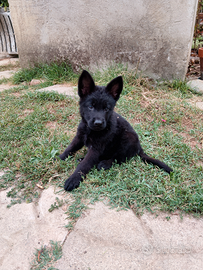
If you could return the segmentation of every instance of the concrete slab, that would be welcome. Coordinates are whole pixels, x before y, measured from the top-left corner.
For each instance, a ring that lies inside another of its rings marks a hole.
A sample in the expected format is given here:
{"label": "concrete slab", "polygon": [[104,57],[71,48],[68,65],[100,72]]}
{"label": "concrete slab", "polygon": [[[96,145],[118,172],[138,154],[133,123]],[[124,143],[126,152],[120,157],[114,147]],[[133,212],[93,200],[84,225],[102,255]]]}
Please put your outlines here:
{"label": "concrete slab", "polygon": [[17,58],[6,58],[4,59],[0,59],[0,66],[17,65],[19,63],[19,59]]}
{"label": "concrete slab", "polygon": [[14,70],[7,70],[5,71],[1,71],[0,74],[0,79],[6,78],[7,79],[13,76],[16,71]]}
{"label": "concrete slab", "polygon": [[5,91],[3,90],[7,90],[13,87],[16,87],[16,85],[4,84],[0,84],[0,92]]}
{"label": "concrete slab", "polygon": [[71,85],[61,84],[58,84],[44,88],[36,90],[39,91],[55,91],[59,93],[60,94],[62,94],[73,97],[78,97],[77,92],[77,87],[69,86]]}
{"label": "concrete slab", "polygon": [[95,270],[129,269],[158,270],[175,270],[182,269],[186,270],[197,269],[203,269],[203,219],[197,219],[187,216],[182,221],[178,215],[173,215],[168,222],[166,218],[167,214],[161,213],[157,218],[153,215],[147,213],[140,217],[135,216],[132,211],[118,211],[110,209],[100,202],[95,205],[90,207],[93,209],[88,211],[83,218],[80,218],[75,227],[73,232],[71,232],[66,241],[63,248],[63,256],[54,266],[60,270],[76,269],[83,270],[90,269]]}
{"label": "concrete slab", "polygon": [[192,80],[187,83],[187,85],[193,89],[193,90],[198,92],[203,93],[203,80],[197,79],[196,80]]}
{"label": "concrete slab", "polygon": [[30,263],[34,256],[33,256],[36,248],[41,248],[42,245],[48,245],[50,240],[57,241],[63,241],[67,235],[67,230],[64,226],[68,221],[66,220],[67,216],[62,209],[57,209],[52,212],[47,211],[55,201],[56,196],[57,197],[62,200],[63,196],[59,194],[56,195],[53,186],[43,191],[40,199],[37,205],[33,203],[28,204],[24,203],[15,205],[10,208],[6,208],[10,200],[6,195],[8,190],[0,192],[0,249],[1,250],[0,257],[0,269],[3,270],[26,270],[30,269]]}

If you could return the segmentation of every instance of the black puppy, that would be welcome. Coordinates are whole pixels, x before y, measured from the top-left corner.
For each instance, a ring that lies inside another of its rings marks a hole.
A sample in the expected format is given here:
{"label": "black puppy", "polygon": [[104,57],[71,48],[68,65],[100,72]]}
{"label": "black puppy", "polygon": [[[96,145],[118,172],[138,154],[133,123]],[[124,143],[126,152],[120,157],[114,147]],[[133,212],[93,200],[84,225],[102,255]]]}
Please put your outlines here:
{"label": "black puppy", "polygon": [[82,119],[78,127],[77,134],[71,143],[63,153],[59,156],[63,161],[70,155],[74,154],[77,150],[81,149],[84,145],[88,147],[88,151],[85,157],[77,167],[75,171],[66,181],[64,186],[65,190],[70,191],[78,187],[80,183],[93,166],[96,165],[98,169],[109,169],[115,161],[119,164],[136,155],[139,155],[143,161],[156,165],[167,172],[169,173],[173,170],[164,163],[145,154],[139,142],[138,136],[129,123],[122,117],[114,111],[114,108],[122,90],[123,86],[123,81],[121,76],[114,79],[105,87],[103,86],[96,86],[93,79],[89,73],[84,70],[79,78],[78,87],[78,94],[80,97],[80,112]]}

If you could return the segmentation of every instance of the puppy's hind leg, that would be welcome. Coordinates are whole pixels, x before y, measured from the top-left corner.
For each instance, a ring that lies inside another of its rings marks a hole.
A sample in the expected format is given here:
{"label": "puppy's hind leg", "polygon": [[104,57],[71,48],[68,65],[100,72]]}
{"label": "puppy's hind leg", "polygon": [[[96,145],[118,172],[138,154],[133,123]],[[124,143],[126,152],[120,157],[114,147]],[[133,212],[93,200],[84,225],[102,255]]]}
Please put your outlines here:
{"label": "puppy's hind leg", "polygon": [[97,168],[99,170],[103,169],[106,170],[110,168],[111,168],[112,164],[114,161],[114,159],[110,159],[106,160],[103,160],[98,163]]}

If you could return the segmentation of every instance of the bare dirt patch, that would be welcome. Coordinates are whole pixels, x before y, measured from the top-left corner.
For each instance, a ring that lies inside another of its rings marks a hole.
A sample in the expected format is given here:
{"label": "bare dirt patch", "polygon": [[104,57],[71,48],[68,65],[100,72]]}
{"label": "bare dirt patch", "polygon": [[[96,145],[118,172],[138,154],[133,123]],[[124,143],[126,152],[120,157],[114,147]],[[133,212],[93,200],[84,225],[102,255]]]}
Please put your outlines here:
{"label": "bare dirt patch", "polygon": [[185,127],[187,131],[189,131],[194,128],[194,125],[191,119],[183,117],[182,120],[182,126],[184,126]]}
{"label": "bare dirt patch", "polygon": [[53,130],[55,130],[57,127],[57,122],[55,121],[51,121],[46,123],[46,128]]}
{"label": "bare dirt patch", "polygon": [[133,125],[140,124],[141,122],[141,121],[137,116],[136,118],[130,119],[129,122]]}
{"label": "bare dirt patch", "polygon": [[25,116],[26,116],[34,112],[34,110],[32,109],[25,109],[23,112]]}
{"label": "bare dirt patch", "polygon": [[184,142],[187,144],[189,144],[192,148],[199,147],[197,148],[202,149],[202,144],[197,141],[196,138],[195,138],[191,136],[187,133],[181,132],[182,133],[178,133],[184,138]]}
{"label": "bare dirt patch", "polygon": [[75,119],[76,115],[74,114],[71,115],[67,117],[69,118],[67,119],[71,120]]}
{"label": "bare dirt patch", "polygon": [[196,102],[202,101],[203,103],[203,96],[193,96],[193,97],[187,100],[187,102],[193,106],[195,106]]}
{"label": "bare dirt patch", "polygon": [[[30,109],[26,109],[21,113],[23,114],[18,117],[21,119],[22,119],[34,112],[34,110]],[[16,94],[17,94],[17,93],[16,92]]]}
{"label": "bare dirt patch", "polygon": [[141,105],[141,107],[145,108],[149,108],[147,107],[149,106],[152,104],[148,101],[143,99],[140,103]]}
{"label": "bare dirt patch", "polygon": [[62,101],[58,101],[56,104],[52,104],[52,103],[46,105],[47,110],[51,113],[54,114],[55,114],[57,109],[62,108],[60,109],[65,108],[67,107],[69,102],[65,101],[66,102]]}
{"label": "bare dirt patch", "polygon": [[64,132],[70,137],[71,140],[75,137],[76,133],[76,128],[72,129],[70,129],[66,128],[68,129]]}
{"label": "bare dirt patch", "polygon": [[47,127],[50,131],[52,135],[53,133],[56,129],[57,129],[61,127],[63,129],[59,132],[64,132],[66,134],[71,138],[69,139],[73,139],[76,133],[77,128],[77,124],[74,128],[71,128],[71,129],[67,127],[66,129],[64,126],[65,125],[60,124],[59,125],[57,121],[50,121],[46,123],[46,129]]}
{"label": "bare dirt patch", "polygon": [[197,138],[194,137],[187,133],[188,132],[191,130],[189,129],[185,132],[180,132],[173,128],[169,129],[173,132],[173,134],[182,136],[184,140],[184,143],[189,145],[192,148],[198,147],[199,149],[203,149],[203,143],[198,141]]}
{"label": "bare dirt patch", "polygon": [[21,93],[17,92],[16,93],[12,93],[13,96],[17,97],[17,98],[21,96]]}

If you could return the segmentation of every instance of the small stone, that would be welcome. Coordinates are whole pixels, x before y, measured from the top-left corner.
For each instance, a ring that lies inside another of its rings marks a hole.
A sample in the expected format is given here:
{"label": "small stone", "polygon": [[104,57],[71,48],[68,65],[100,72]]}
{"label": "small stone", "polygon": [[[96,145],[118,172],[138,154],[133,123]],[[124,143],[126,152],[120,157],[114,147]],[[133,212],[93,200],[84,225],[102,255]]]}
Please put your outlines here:
{"label": "small stone", "polygon": [[196,107],[197,107],[202,110],[203,110],[203,102],[196,102]]}
{"label": "small stone", "polygon": [[62,208],[62,209],[65,213],[67,210],[67,205],[63,205]]}
{"label": "small stone", "polygon": [[44,82],[44,80],[32,79],[30,83],[28,84],[32,86],[37,85]]}
{"label": "small stone", "polygon": [[192,89],[197,92],[203,93],[203,80],[197,79],[196,80],[192,80],[187,83],[188,86]]}

